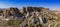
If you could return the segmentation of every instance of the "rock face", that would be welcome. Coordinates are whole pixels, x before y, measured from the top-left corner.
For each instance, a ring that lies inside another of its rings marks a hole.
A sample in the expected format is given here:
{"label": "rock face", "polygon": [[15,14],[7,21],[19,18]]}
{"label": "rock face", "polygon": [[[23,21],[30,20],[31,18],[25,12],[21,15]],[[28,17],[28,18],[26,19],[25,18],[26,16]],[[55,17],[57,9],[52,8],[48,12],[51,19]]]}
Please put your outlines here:
{"label": "rock face", "polygon": [[[23,7],[23,12],[25,16],[25,20],[20,24],[24,26],[25,25],[28,24],[28,25],[31,25],[32,24],[32,25],[35,25],[36,24],[36,25],[39,25],[40,24],[43,25],[44,23],[47,23],[47,17],[46,16],[47,16],[47,12],[50,11],[48,8],[43,8],[43,7]],[[46,15],[46,16],[45,15]],[[39,26],[40,27],[40,26]]]}
{"label": "rock face", "polygon": [[18,17],[23,19],[22,20],[20,24],[20,25],[25,27],[28,26],[33,25],[31,26],[37,27],[35,26],[41,27],[45,27],[47,24],[46,23],[50,24],[49,23],[50,21],[55,22],[55,19],[57,19],[53,17],[56,15],[53,14],[51,10],[49,10],[49,8],[37,7],[23,7],[23,8],[19,10],[18,8],[14,8],[12,7],[8,9],[5,9],[1,12],[5,18],[7,18],[11,16],[13,16],[14,19],[15,17],[18,18]]}
{"label": "rock face", "polygon": [[29,12],[38,11],[39,12],[43,10],[43,11],[46,10],[50,10],[48,8],[38,7],[23,7],[23,11],[25,12]]}
{"label": "rock face", "polygon": [[21,14],[18,9],[19,8],[10,8],[10,12],[12,16],[17,16],[18,18]]}
{"label": "rock face", "polygon": [[[29,25],[27,26],[32,25],[35,27],[38,27],[36,26],[40,27],[45,27],[45,26],[49,27],[51,21],[52,22],[57,22],[54,20],[58,20],[53,16],[55,16],[54,13],[53,14],[51,10],[49,10],[49,8],[37,7],[23,7],[22,12],[24,13],[25,17],[25,18],[21,24],[19,24],[25,27],[25,26],[28,27],[25,25]],[[47,23],[47,24],[46,25],[46,23]],[[49,24],[49,25],[48,26],[48,24]],[[39,26],[39,25],[40,25],[41,26]]]}
{"label": "rock face", "polygon": [[8,10],[3,10],[3,16],[6,17],[10,16],[10,11]]}
{"label": "rock face", "polygon": [[19,8],[15,8],[11,7],[8,11],[8,9],[3,10],[3,16],[6,17],[11,16],[18,17],[22,17],[24,15],[20,13],[18,9]]}
{"label": "rock face", "polygon": [[3,10],[0,9],[0,16],[4,15],[2,14],[3,12]]}

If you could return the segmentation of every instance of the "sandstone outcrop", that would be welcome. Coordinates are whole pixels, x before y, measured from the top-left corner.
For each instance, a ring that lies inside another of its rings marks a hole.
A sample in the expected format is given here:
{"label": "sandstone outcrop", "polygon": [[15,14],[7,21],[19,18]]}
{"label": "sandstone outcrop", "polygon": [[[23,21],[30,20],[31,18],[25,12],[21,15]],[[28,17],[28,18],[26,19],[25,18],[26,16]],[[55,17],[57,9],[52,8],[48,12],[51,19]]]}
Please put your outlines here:
{"label": "sandstone outcrop", "polygon": [[24,26],[28,26],[33,25],[35,27],[36,26],[41,27],[41,26],[45,27],[47,25],[51,23],[49,22],[57,22],[54,20],[57,20],[55,19],[59,17],[55,16],[55,14],[50,10],[48,9],[50,8],[38,7],[31,7],[27,6],[29,7],[23,7],[23,8],[19,10],[18,8],[14,8],[12,7],[8,9],[4,9],[3,11],[0,11],[0,13],[2,13],[5,18],[7,18],[13,16],[13,18],[22,18],[20,25],[26,27]]}
{"label": "sandstone outcrop", "polygon": [[14,16],[15,17],[22,17],[24,15],[22,14],[21,14],[19,10],[17,9],[19,8],[15,8],[11,7],[10,9],[4,9],[2,14],[3,14],[4,17]]}

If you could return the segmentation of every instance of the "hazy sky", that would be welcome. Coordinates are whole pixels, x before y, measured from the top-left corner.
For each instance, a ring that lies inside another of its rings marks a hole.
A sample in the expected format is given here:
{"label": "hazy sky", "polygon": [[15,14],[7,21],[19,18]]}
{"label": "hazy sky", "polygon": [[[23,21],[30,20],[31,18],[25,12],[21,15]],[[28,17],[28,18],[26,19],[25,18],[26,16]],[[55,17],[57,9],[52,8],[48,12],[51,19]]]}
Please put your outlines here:
{"label": "hazy sky", "polygon": [[43,7],[53,9],[60,9],[60,0],[0,0],[0,8],[4,8],[15,7],[21,8],[26,6],[30,6]]}

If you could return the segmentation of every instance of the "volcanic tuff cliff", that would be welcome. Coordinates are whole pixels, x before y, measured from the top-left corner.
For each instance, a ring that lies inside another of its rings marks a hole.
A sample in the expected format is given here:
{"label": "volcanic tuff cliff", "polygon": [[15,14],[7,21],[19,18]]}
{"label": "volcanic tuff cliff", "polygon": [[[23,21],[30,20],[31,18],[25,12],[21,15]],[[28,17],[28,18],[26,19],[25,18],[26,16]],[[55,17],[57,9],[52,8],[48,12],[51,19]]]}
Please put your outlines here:
{"label": "volcanic tuff cliff", "polygon": [[[56,21],[60,21],[57,19],[60,18],[60,17],[57,16],[54,11],[49,10],[49,8],[39,7],[31,7],[27,6],[29,7],[23,7],[23,8],[19,10],[18,8],[14,8],[12,7],[8,9],[4,9],[0,11],[0,13],[3,13],[1,14],[4,18],[8,18],[12,16],[14,16],[11,18],[22,18],[21,22],[22,21],[20,24],[20,25],[24,27],[28,25],[29,27],[30,25],[35,26],[41,27],[44,26],[42,27],[48,26],[49,27],[53,25],[51,25],[52,23],[55,24],[54,27],[56,24],[55,25]],[[36,24],[37,25],[35,25],[35,24]]]}

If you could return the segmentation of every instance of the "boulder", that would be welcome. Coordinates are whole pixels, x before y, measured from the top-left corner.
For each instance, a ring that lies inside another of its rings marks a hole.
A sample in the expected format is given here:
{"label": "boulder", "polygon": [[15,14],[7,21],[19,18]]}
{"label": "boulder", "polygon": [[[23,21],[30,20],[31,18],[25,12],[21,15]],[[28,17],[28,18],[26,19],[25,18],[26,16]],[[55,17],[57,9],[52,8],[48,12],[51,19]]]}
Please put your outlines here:
{"label": "boulder", "polygon": [[12,16],[21,17],[24,15],[22,14],[21,14],[19,10],[17,9],[19,8],[10,8],[10,12]]}
{"label": "boulder", "polygon": [[4,11],[3,9],[3,16],[6,17],[10,16],[10,11],[5,9]]}

